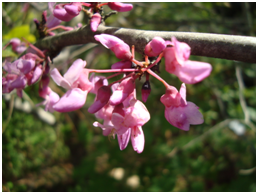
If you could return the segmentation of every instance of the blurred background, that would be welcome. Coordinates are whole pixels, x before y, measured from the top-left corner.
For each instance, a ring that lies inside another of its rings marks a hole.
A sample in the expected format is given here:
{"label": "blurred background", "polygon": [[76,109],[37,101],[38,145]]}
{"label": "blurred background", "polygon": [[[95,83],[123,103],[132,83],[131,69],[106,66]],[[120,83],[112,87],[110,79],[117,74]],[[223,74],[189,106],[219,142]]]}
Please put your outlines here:
{"label": "blurred background", "polygon": [[[196,60],[210,63],[214,67],[211,75],[203,81],[194,85],[187,85],[187,100],[195,103],[203,114],[205,122],[201,125],[192,125],[188,132],[175,128],[168,123],[164,116],[164,107],[159,98],[165,93],[165,88],[160,82],[151,77],[151,84],[152,90],[146,105],[151,115],[151,120],[143,126],[145,137],[145,148],[142,154],[134,153],[130,141],[126,150],[120,151],[117,140],[103,136],[101,128],[96,128],[91,124],[97,119],[86,111],[96,97],[89,93],[85,106],[78,111],[61,114],[56,112],[52,114],[45,112],[43,107],[34,106],[44,100],[38,96],[38,83],[24,90],[24,98],[20,99],[15,92],[2,96],[2,191],[121,191],[154,191],[158,192],[171,191],[193,191],[197,192],[206,191],[232,191],[256,191],[256,68],[255,64],[205,57],[191,56],[190,60]],[[200,32],[252,36],[256,36],[256,3],[185,3],[135,3],[132,11],[113,15],[106,20],[106,25],[146,30]],[[34,44],[37,38],[36,28],[33,19],[41,20],[41,12],[49,8],[47,3],[2,3],[2,48],[13,37],[25,37]],[[106,69],[118,60],[111,51],[100,45],[89,44],[66,47],[54,61],[53,67],[58,67],[64,73],[74,60],[81,58],[87,61],[87,68]],[[166,72],[163,60],[160,65],[160,76],[170,84],[179,89],[181,84],[180,80],[175,76]],[[74,27],[79,22],[87,25],[87,17],[82,13],[69,22],[61,24]],[[17,58],[9,46],[3,53],[2,62],[7,57]],[[50,87],[60,95],[64,94],[64,90],[51,82]],[[141,88],[144,80],[137,82],[137,99],[141,100]],[[105,13],[111,12],[110,8],[104,7]],[[143,56],[137,55],[137,59],[141,60]]]}

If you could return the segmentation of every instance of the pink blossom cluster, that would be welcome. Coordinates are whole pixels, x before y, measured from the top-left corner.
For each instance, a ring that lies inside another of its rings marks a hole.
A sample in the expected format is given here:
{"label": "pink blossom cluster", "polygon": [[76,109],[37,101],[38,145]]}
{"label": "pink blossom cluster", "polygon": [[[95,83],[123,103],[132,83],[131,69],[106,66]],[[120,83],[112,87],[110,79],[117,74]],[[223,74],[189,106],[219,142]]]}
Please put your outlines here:
{"label": "pink blossom cluster", "polygon": [[54,9],[53,12],[54,17],[57,18],[62,21],[69,21],[75,17],[78,16],[81,11],[83,11],[83,6],[90,8],[87,12],[90,17],[90,23],[91,29],[94,33],[96,31],[102,19],[101,12],[101,7],[105,5],[109,6],[110,9],[120,12],[124,12],[129,11],[133,8],[133,4],[126,4],[118,2],[99,3],[97,2],[88,3],[80,2],[73,2],[71,3],[57,4]]}
{"label": "pink blossom cluster", "polygon": [[[36,54],[31,53],[27,53],[18,59],[13,62],[11,62],[7,60],[4,62],[3,68],[5,72],[4,73],[3,71],[4,75],[2,78],[2,92],[5,93],[9,93],[15,89],[16,89],[17,93],[18,96],[22,97],[22,91],[25,87],[27,85],[31,85],[37,82],[40,78],[43,73],[43,68],[41,62],[42,64],[43,59],[41,58]],[[12,50],[17,53],[21,53],[21,52],[25,51],[26,47],[24,42],[21,42],[18,38],[14,38],[9,41],[11,42],[6,45],[12,44]]]}
{"label": "pink blossom cluster", "polygon": [[[103,130],[103,135],[117,137],[119,146],[121,150],[126,148],[130,139],[134,150],[138,153],[143,152],[145,141],[142,126],[150,120],[150,114],[143,103],[146,102],[151,92],[150,75],[162,82],[165,87],[165,94],[161,96],[160,101],[165,107],[165,117],[170,124],[180,129],[188,131],[191,125],[203,124],[203,117],[198,108],[195,104],[186,100],[186,84],[194,84],[201,81],[210,75],[212,67],[209,63],[189,60],[191,50],[188,44],[179,41],[174,37],[169,40],[165,40],[160,37],[154,37],[144,48],[145,60],[141,61],[136,60],[134,54],[134,46],[131,47],[122,40],[117,37],[107,34],[99,34],[94,36],[95,40],[99,42],[108,49],[110,49],[120,61],[112,65],[110,69],[103,70],[91,69],[86,68],[87,63],[81,59],[76,59],[63,76],[56,67],[50,70],[49,64],[50,60],[45,51],[41,51],[29,43],[30,49],[28,49],[26,54],[13,62],[6,60],[3,67],[4,71],[2,82],[3,93],[8,93],[16,89],[18,95],[22,98],[22,91],[25,87],[39,82],[39,96],[45,100],[38,105],[44,105],[46,111],[68,112],[77,110],[83,107],[89,93],[95,94],[95,101],[88,107],[88,112],[95,115],[97,119],[102,119],[104,123],[94,122],[92,126],[99,127]],[[108,5],[112,10],[121,11],[130,11],[133,5],[114,2],[110,3],[81,3],[76,2],[62,4],[48,3],[50,14],[45,11],[41,23],[35,20],[38,29],[47,29],[47,35],[54,35],[52,30],[58,28],[61,21],[69,21],[83,10],[83,6],[90,7],[88,11],[91,15],[91,19],[90,23],[92,31],[96,31],[102,19],[101,12],[101,6]],[[162,58],[164,58],[166,71],[177,76],[183,82],[179,91],[174,86],[170,85],[158,75],[155,72]],[[26,45],[18,39],[12,39],[8,45],[12,45],[13,52],[21,53],[26,49]],[[65,94],[60,97],[49,86],[50,76],[56,84],[66,90]],[[136,90],[137,80],[145,76],[145,81],[142,86],[142,102],[136,98]],[[123,75],[116,82],[109,83],[108,79]],[[114,73],[108,77],[96,75],[94,73]],[[74,28],[61,26],[64,30],[70,30]],[[155,58],[155,60],[149,60]]]}
{"label": "pink blossom cluster", "polygon": [[[90,27],[93,32],[97,31],[99,25],[105,17],[102,12],[102,7],[106,5],[111,9],[120,12],[124,12],[129,11],[133,8],[133,4],[126,4],[118,2],[113,2],[103,3],[95,2],[89,3],[79,2],[65,3],[57,4],[54,2],[48,2],[48,15],[46,9],[42,15],[42,20],[40,23],[37,19],[33,19],[40,34],[41,39],[46,36],[51,36],[55,35],[54,30],[58,29],[62,29],[68,31],[76,29],[82,27],[81,23],[74,27],[59,25],[63,21],[67,22],[71,20],[75,17],[78,16],[81,11],[83,11],[87,14],[90,19]],[[84,7],[90,8],[88,10],[84,9]]]}
{"label": "pink blossom cluster", "polygon": [[[190,125],[195,125],[203,123],[203,117],[198,108],[194,103],[186,101],[186,88],[185,84],[194,84],[201,81],[209,75],[212,69],[211,65],[207,63],[189,60],[190,52],[190,48],[186,43],[180,42],[173,36],[170,41],[166,41],[159,37],[155,37],[145,46],[145,61],[139,61],[134,58],[134,47],[130,48],[125,42],[117,37],[106,34],[102,34],[94,36],[102,45],[111,50],[120,61],[112,65],[110,69],[103,70],[91,69],[86,68],[86,62],[81,59],[75,60],[66,73],[62,76],[56,67],[49,71],[48,60],[44,53],[31,46],[36,52],[36,54],[28,53],[12,63],[7,61],[3,67],[6,72],[2,80],[3,93],[9,93],[15,88],[19,95],[26,85],[30,85],[36,83],[39,79],[39,96],[45,99],[42,103],[47,111],[68,112],[77,110],[83,107],[86,101],[88,93],[95,93],[95,100],[88,109],[88,112],[94,114],[99,119],[103,119],[103,124],[94,121],[93,126],[102,128],[104,136],[117,136],[120,149],[122,150],[126,148],[130,139],[134,150],[138,153],[142,152],[144,148],[144,135],[142,127],[150,119],[150,115],[144,104],[136,98],[136,89],[137,79],[141,78],[145,76],[146,80],[142,88],[142,101],[146,102],[151,92],[149,76],[151,75],[163,83],[166,89],[165,94],[161,96],[160,101],[165,105],[165,117],[170,124],[180,129],[187,131],[190,129]],[[170,85],[155,73],[155,67],[164,56],[165,62],[165,67],[166,71],[175,75],[183,82],[179,91],[175,87]],[[48,72],[57,85],[63,87],[66,91],[64,95],[60,97],[48,86],[49,80]],[[113,83],[108,83],[108,79],[122,74],[124,76]],[[95,73],[115,73],[109,77],[95,75]],[[148,57],[156,57],[156,61],[150,62]]]}

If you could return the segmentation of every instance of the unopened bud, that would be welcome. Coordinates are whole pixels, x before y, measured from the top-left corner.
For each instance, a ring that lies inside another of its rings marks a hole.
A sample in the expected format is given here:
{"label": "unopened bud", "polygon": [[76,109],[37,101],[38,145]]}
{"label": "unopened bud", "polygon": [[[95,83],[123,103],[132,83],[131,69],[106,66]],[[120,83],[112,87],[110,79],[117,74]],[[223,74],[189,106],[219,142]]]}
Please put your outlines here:
{"label": "unopened bud", "polygon": [[150,96],[151,88],[149,80],[146,80],[142,87],[142,91],[141,89],[142,94],[142,98],[143,102],[146,102],[148,98],[149,94]]}

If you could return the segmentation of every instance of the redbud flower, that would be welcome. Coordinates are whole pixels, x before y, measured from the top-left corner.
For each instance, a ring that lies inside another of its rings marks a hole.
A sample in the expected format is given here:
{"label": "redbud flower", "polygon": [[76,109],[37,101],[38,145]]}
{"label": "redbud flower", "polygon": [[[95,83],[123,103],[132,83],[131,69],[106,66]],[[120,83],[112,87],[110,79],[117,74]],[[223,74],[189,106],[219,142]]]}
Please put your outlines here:
{"label": "redbud flower", "polygon": [[107,104],[111,95],[111,90],[109,86],[103,86],[99,88],[97,93],[96,98],[93,104],[89,107],[88,112],[92,113],[96,113],[98,111]]}
{"label": "redbud flower", "polygon": [[131,77],[124,79],[119,85],[113,93],[111,97],[110,98],[110,104],[112,105],[116,105],[121,103],[134,91],[135,85],[134,79]]}
{"label": "redbud flower", "polygon": [[180,88],[180,92],[178,93],[174,87],[167,88],[166,94],[165,94],[161,97],[161,101],[165,106],[165,117],[170,124],[180,129],[187,131],[189,130],[191,124],[193,125],[202,124],[204,120],[202,115],[199,111],[198,109],[199,109],[194,103],[190,102],[186,102],[186,88],[184,83],[183,83]]}
{"label": "redbud flower", "polygon": [[10,40],[10,44],[12,45],[12,49],[13,51],[19,53],[17,54],[23,53],[26,49],[25,43],[23,43],[19,40],[21,39],[15,38],[14,38]]}
{"label": "redbud flower", "polygon": [[60,97],[55,92],[50,89],[52,88],[47,87],[43,89],[40,89],[39,94],[42,97],[46,99],[42,102],[38,104],[37,105],[37,106],[41,105],[45,105],[45,111],[54,112],[55,110],[53,109],[53,105],[57,103],[59,101]]}
{"label": "redbud flower", "polygon": [[118,2],[109,2],[108,5],[111,9],[119,12],[125,12],[130,11],[133,7],[133,5],[131,4],[126,4]]}
{"label": "redbud flower", "polygon": [[88,92],[91,90],[92,86],[88,79],[88,70],[83,68],[86,66],[86,61],[80,60],[82,59],[77,59],[70,67],[64,75],[63,78],[60,74],[59,71],[55,68],[52,70],[50,74],[52,78],[56,83],[58,85],[63,87],[68,90],[61,98],[53,107],[53,109],[59,112],[67,112],[76,110],[81,108],[85,103]]}
{"label": "redbud flower", "polygon": [[177,38],[172,37],[172,43],[173,47],[167,47],[164,51],[165,64],[166,70],[170,73],[174,74],[183,82],[187,84],[193,84],[201,81],[205,78],[209,76],[212,69],[212,66],[208,63],[188,60],[190,55],[190,47],[185,43],[180,42],[175,39]]}
{"label": "redbud flower", "polygon": [[101,42],[101,44],[107,48],[112,50],[115,54],[117,58],[126,60],[130,60],[132,57],[132,55],[130,51],[130,48],[125,42],[118,38],[114,36],[106,34],[101,34],[99,35],[95,35],[94,37],[97,41]]}
{"label": "redbud flower", "polygon": [[62,21],[55,17],[53,14],[55,2],[48,2],[48,8],[50,12],[49,16],[46,18],[46,25],[48,29],[49,27],[49,29],[54,27],[60,24]]}
{"label": "redbud flower", "polygon": [[56,6],[53,12],[53,15],[57,18],[63,21],[70,21],[70,20],[78,15],[79,15],[80,12],[82,8],[80,3],[75,2],[73,3],[67,4],[63,6],[65,8],[62,8],[62,4],[61,6],[60,4]]}
{"label": "redbud flower", "polygon": [[101,15],[98,13],[96,13],[92,15],[90,22],[91,29],[93,32],[97,31],[97,29],[101,21]]}
{"label": "redbud flower", "polygon": [[108,79],[107,81],[106,77],[102,76],[96,76],[94,75],[96,74],[92,73],[89,79],[89,80],[92,84],[92,88],[90,92],[91,93],[97,94],[99,88],[105,85],[106,87],[108,84]]}
{"label": "redbud flower", "polygon": [[148,56],[150,57],[154,57],[159,55],[166,47],[166,45],[165,40],[164,40],[160,37],[154,37],[145,47],[144,53]]}

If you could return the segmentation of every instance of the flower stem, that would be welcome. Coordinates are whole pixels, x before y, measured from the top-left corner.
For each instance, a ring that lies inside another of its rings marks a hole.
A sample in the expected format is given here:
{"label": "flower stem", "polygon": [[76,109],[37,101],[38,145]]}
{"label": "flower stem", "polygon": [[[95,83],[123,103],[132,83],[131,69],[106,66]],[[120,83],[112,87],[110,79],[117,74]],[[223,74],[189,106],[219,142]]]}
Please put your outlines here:
{"label": "flower stem", "polygon": [[117,72],[121,73],[128,72],[134,72],[139,70],[135,69],[109,69],[103,70],[93,69],[89,69],[89,72],[102,73],[110,73]]}
{"label": "flower stem", "polygon": [[119,73],[116,73],[105,78],[108,79],[109,79],[118,75],[122,74],[122,72],[117,72]]}
{"label": "flower stem", "polygon": [[146,69],[146,71],[157,79],[163,83],[166,88],[169,87],[169,84],[159,76],[150,69]]}
{"label": "flower stem", "polygon": [[69,31],[74,29],[71,27],[66,27],[61,25],[57,25],[59,26],[56,26],[47,30],[46,32],[48,33],[52,31],[60,28],[66,31]]}
{"label": "flower stem", "polygon": [[150,69],[151,68],[159,62],[163,56],[163,54],[164,56],[163,51],[159,56],[154,63],[147,67],[147,69]]}
{"label": "flower stem", "polygon": [[41,57],[45,58],[45,54],[39,49],[36,47],[23,37],[21,38],[33,49],[37,52],[40,56]]}

